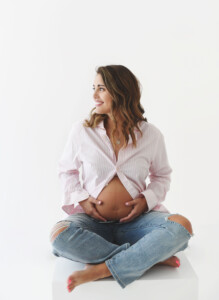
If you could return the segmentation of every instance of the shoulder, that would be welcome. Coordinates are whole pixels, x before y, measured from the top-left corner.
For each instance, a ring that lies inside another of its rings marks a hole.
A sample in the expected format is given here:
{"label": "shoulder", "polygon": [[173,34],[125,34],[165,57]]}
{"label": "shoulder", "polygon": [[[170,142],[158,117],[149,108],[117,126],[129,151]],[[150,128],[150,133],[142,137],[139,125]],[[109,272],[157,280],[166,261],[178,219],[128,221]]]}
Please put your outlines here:
{"label": "shoulder", "polygon": [[83,124],[83,120],[78,120],[74,121],[71,125],[70,135],[75,137],[80,135],[81,132],[84,127]]}
{"label": "shoulder", "polygon": [[142,121],[140,127],[141,125],[141,130],[146,133],[146,134],[150,136],[157,137],[161,136],[162,134],[161,130],[155,125],[153,123]]}

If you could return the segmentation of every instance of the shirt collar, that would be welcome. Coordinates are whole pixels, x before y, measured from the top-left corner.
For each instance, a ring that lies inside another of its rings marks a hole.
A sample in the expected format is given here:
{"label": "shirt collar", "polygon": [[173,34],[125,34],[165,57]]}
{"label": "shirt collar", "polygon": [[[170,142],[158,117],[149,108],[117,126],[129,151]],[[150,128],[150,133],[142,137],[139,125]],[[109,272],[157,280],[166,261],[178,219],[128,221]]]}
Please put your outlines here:
{"label": "shirt collar", "polygon": [[104,130],[105,130],[104,124],[104,120],[101,120],[101,121],[96,127],[100,128]]}
{"label": "shirt collar", "polygon": [[[95,127],[97,127],[101,129],[105,130],[104,124],[104,120],[99,121],[101,122]],[[138,132],[138,130],[135,126],[134,131],[137,132]],[[139,128],[141,128],[141,124],[140,122]]]}
{"label": "shirt collar", "polygon": [[[99,121],[101,122],[95,127],[97,127],[101,129],[103,134],[104,134],[104,130],[106,133],[106,130],[104,126],[104,120]],[[140,133],[136,127],[134,129],[134,133],[137,141],[138,138],[138,134],[140,134]],[[130,133],[129,135],[129,139],[128,144],[132,143],[132,139]],[[140,130],[143,123],[144,125],[144,122],[140,122],[139,126]]]}

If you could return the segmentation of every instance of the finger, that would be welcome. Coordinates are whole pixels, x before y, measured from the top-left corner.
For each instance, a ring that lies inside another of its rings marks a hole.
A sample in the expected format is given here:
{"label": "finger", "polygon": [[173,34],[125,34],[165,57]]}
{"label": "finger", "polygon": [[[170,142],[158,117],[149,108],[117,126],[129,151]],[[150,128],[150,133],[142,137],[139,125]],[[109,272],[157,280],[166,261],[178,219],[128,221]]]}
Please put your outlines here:
{"label": "finger", "polygon": [[136,216],[136,211],[133,209],[128,216],[121,219],[120,218],[120,222],[129,221]]}
{"label": "finger", "polygon": [[100,200],[98,200],[94,198],[90,198],[90,202],[97,205],[101,205],[102,203],[102,201]]}
{"label": "finger", "polygon": [[94,217],[98,219],[104,221],[108,221],[106,219],[99,214],[95,208],[94,207],[92,214]]}
{"label": "finger", "polygon": [[133,217],[122,219],[118,222],[123,223],[129,222],[136,218],[135,214]]}
{"label": "finger", "polygon": [[138,204],[136,203],[138,202],[134,199],[135,200],[132,200],[125,202],[125,206],[130,206]]}

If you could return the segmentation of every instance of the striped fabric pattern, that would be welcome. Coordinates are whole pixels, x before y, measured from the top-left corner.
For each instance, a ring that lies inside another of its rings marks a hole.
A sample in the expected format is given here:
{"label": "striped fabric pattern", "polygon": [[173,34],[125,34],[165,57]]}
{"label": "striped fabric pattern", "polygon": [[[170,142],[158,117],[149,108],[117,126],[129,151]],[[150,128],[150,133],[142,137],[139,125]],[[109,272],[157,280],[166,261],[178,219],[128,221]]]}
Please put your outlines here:
{"label": "striped fabric pattern", "polygon": [[[166,149],[164,137],[162,133],[156,126],[151,123],[142,121],[138,124],[143,134],[142,138],[139,131],[135,128],[134,132],[138,146],[135,148],[132,143],[131,135],[129,135],[129,140],[127,148],[120,148],[117,160],[110,140],[106,132],[103,121],[95,128],[88,128],[83,126],[83,120],[73,122],[64,150],[58,163],[57,173],[60,179],[63,193],[62,206],[63,211],[70,215],[75,213],[84,212],[83,208],[78,204],[90,196],[97,198],[102,190],[113,178],[117,174],[122,183],[133,199],[140,197],[145,197],[148,205],[148,212],[152,210],[164,212],[169,212],[167,208],[162,204],[170,187],[172,169],[169,164]],[[148,176],[150,184],[145,183]],[[81,175],[82,181],[78,176]]]}

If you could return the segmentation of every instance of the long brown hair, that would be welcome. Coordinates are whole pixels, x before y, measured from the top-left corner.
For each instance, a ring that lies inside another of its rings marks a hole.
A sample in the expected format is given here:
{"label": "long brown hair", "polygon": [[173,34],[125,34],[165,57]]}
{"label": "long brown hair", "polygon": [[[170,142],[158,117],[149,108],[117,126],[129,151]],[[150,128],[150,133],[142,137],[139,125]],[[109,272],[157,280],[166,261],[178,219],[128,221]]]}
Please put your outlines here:
{"label": "long brown hair", "polygon": [[[143,117],[144,112],[145,112],[140,102],[141,94],[141,84],[137,78],[129,69],[122,65],[109,65],[105,66],[98,66],[95,73],[100,74],[107,89],[113,98],[112,102],[111,111],[112,119],[114,123],[114,127],[112,131],[113,141],[113,145],[115,148],[115,134],[117,127],[117,122],[115,117],[119,112],[119,117],[121,121],[122,125],[122,133],[125,138],[125,147],[127,146],[130,134],[134,145],[136,148],[136,139],[133,130],[135,126],[140,133],[142,137],[142,133],[137,123],[140,121],[148,122],[146,118]],[[95,106],[90,112],[90,120],[85,119],[83,125],[87,127],[95,128],[102,120],[106,120],[109,116],[106,114],[91,113],[97,108]]]}

